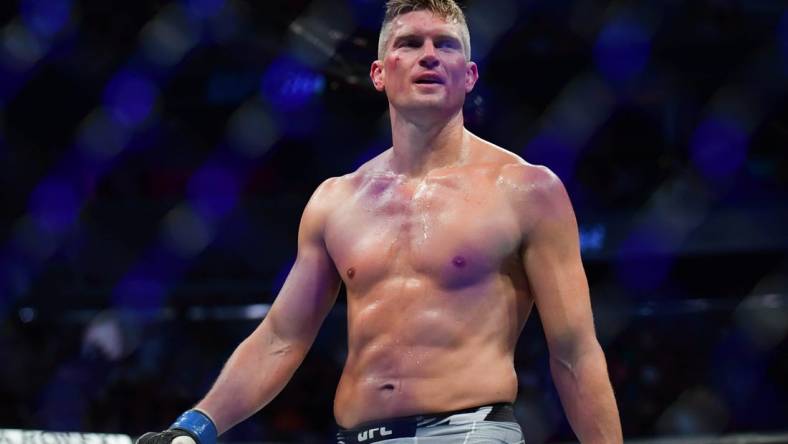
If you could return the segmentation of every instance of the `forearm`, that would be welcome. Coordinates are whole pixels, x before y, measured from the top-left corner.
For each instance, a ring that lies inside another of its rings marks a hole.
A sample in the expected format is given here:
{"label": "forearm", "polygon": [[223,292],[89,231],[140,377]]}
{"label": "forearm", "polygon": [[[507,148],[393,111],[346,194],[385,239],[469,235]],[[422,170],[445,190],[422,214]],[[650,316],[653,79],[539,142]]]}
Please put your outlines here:
{"label": "forearm", "polygon": [[593,344],[589,345],[572,359],[563,359],[551,356],[550,363],[552,375],[570,424],[582,444],[615,444],[623,442],[619,415],[609,378],[603,351],[597,342],[593,340]]}
{"label": "forearm", "polygon": [[220,434],[250,416],[270,402],[285,386],[303,360],[309,346],[284,340],[274,333],[269,325],[263,324],[239,345],[228,360],[210,391],[195,407],[207,413],[215,423]]}

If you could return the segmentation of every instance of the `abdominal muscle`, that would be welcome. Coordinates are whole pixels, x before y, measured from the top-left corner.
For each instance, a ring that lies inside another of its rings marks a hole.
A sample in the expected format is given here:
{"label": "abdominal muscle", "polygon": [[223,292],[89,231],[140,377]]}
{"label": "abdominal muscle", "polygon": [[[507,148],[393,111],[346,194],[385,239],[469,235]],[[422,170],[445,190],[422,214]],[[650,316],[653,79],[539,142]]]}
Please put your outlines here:
{"label": "abdominal muscle", "polygon": [[527,295],[519,294],[499,276],[468,288],[446,290],[430,284],[428,279],[398,277],[388,279],[368,291],[359,293],[348,291],[348,356],[337,391],[334,406],[337,423],[342,427],[351,428],[365,422],[395,417],[443,412],[498,402],[512,402],[516,397],[517,381],[513,365],[514,345],[530,309],[530,301]]}

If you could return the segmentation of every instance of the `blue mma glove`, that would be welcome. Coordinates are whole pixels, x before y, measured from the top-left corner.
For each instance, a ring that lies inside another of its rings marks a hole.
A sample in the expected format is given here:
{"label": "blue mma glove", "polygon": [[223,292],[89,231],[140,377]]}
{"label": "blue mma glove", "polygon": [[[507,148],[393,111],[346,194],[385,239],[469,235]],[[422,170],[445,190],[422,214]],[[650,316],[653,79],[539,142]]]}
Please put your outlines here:
{"label": "blue mma glove", "polygon": [[145,433],[137,439],[136,444],[216,444],[217,430],[212,420],[204,413],[198,410],[193,409],[184,413],[166,430],[158,433],[152,432]]}

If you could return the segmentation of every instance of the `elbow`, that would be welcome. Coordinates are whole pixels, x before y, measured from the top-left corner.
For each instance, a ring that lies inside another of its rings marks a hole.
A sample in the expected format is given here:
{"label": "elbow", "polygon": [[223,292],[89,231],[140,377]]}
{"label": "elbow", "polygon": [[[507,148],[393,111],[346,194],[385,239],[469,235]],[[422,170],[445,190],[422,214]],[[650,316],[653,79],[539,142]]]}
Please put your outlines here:
{"label": "elbow", "polygon": [[579,339],[560,341],[550,344],[549,349],[551,367],[560,369],[562,371],[570,374],[576,376],[577,372],[583,361],[590,359],[594,360],[600,358],[604,361],[604,355],[601,346],[594,335],[583,339]]}
{"label": "elbow", "polygon": [[576,381],[579,376],[577,371],[578,367],[577,362],[574,360],[568,359],[550,354],[550,369],[555,379],[565,379],[568,377],[569,380]]}
{"label": "elbow", "polygon": [[260,357],[275,358],[278,360],[287,359],[299,359],[299,356],[305,355],[306,351],[302,343],[296,338],[289,337],[280,333],[272,323],[264,321],[252,335],[244,342],[249,342],[248,346],[252,349],[257,351]]}
{"label": "elbow", "polygon": [[292,343],[286,342],[272,342],[269,350],[268,351],[268,355],[272,357],[288,357],[294,353],[294,347]]}

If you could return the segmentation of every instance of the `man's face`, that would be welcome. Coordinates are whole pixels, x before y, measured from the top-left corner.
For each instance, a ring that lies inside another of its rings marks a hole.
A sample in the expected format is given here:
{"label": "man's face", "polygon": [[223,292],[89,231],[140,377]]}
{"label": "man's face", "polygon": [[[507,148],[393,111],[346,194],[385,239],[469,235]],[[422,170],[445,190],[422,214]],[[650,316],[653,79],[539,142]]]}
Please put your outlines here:
{"label": "man's face", "polygon": [[460,35],[460,24],[452,23],[428,11],[414,11],[397,17],[393,20],[385,54],[383,60],[373,62],[370,74],[377,91],[385,91],[392,106],[401,110],[420,110],[435,109],[453,112],[462,108],[466,94],[472,90],[478,78],[478,72],[475,63],[466,61],[465,54]]}

